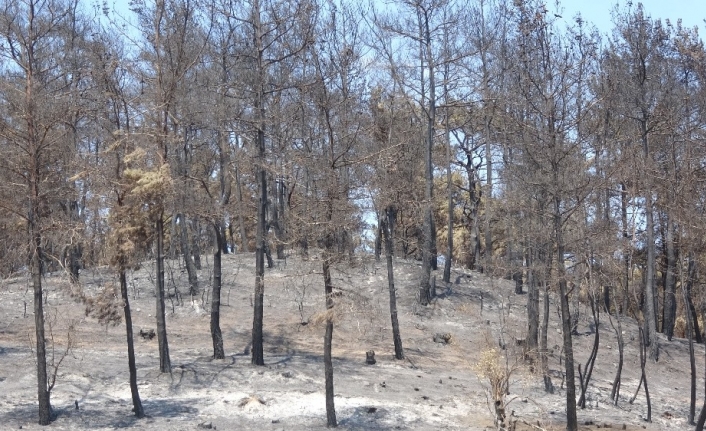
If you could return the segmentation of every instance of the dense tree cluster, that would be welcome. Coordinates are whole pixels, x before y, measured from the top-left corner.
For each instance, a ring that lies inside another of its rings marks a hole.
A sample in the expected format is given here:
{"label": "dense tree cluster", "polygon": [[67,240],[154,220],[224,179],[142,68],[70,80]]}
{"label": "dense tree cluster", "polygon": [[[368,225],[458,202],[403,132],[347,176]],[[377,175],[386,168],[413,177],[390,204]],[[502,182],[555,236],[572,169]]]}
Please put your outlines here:
{"label": "dense tree cluster", "polygon": [[[120,280],[136,416],[144,415],[137,389],[126,271],[148,258],[154,260],[160,370],[170,372],[163,259],[180,256],[188,273],[190,295],[212,289],[211,329],[215,358],[225,357],[219,319],[222,254],[254,251],[256,263],[252,351],[252,364],[264,365],[262,330],[266,267],[290,253],[320,253],[327,306],[333,308],[330,268],[357,253],[385,254],[388,267],[392,324],[398,328],[392,256],[422,260],[418,299],[422,306],[432,302],[436,283],[448,283],[452,263],[516,280],[517,293],[527,292],[528,315],[527,344],[537,354],[545,371],[550,295],[556,295],[561,310],[566,373],[568,429],[576,429],[576,387],[584,392],[591,373],[580,368],[577,386],[571,341],[580,304],[589,304],[596,320],[601,311],[620,327],[621,315],[638,319],[644,327],[644,344],[648,358],[659,361],[659,343],[678,335],[701,343],[706,309],[700,272],[706,263],[706,175],[706,51],[697,30],[654,18],[639,4],[616,10],[612,34],[603,35],[577,15],[567,27],[541,0],[404,0],[363,6],[343,0],[220,0],[130,1],[130,15],[75,0],[4,0],[0,6],[0,275],[27,274],[34,291],[40,424],[52,420],[45,354],[42,273],[62,270],[77,284],[83,268],[109,264]],[[331,350],[334,321],[330,314],[326,323],[325,352],[328,425],[336,426]],[[213,284],[198,283],[201,254],[213,253]],[[397,329],[394,344],[397,359],[405,356]],[[434,277],[440,255],[444,264],[443,281]],[[621,360],[613,390],[616,403],[619,395]],[[553,391],[552,379],[544,372],[545,388]]]}

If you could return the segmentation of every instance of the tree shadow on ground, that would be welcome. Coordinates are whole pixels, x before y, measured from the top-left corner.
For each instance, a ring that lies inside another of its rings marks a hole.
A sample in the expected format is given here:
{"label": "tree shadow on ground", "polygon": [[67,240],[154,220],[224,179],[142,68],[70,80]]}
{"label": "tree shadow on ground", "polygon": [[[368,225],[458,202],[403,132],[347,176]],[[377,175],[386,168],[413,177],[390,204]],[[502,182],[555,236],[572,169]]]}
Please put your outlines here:
{"label": "tree shadow on ground", "polygon": [[339,413],[340,419],[338,425],[350,430],[365,430],[378,431],[397,429],[401,429],[400,426],[404,426],[404,422],[393,425],[380,422],[391,419],[391,414],[387,409],[375,406],[360,406],[352,409],[344,409]]}
{"label": "tree shadow on ground", "polygon": [[[102,399],[97,402],[86,402],[80,405],[80,409],[76,410],[74,404],[67,406],[53,406],[53,419],[54,423],[70,422],[74,426],[78,426],[82,429],[111,429],[131,427],[139,421],[132,412],[132,403],[128,400],[121,401]],[[146,416],[145,420],[152,418],[196,418],[199,412],[194,406],[198,400],[182,399],[178,400],[164,399],[143,400],[143,405]],[[0,425],[11,427],[16,424],[17,428],[29,423],[36,423],[38,419],[38,409],[35,403],[25,403],[0,412]],[[106,407],[106,404],[112,404],[110,407]]]}

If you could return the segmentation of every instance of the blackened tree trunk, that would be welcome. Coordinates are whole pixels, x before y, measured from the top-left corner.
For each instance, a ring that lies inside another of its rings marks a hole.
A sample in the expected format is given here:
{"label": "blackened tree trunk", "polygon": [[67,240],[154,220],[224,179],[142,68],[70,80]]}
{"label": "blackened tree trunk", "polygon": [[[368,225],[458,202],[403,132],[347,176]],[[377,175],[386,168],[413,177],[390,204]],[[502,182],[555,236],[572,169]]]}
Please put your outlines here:
{"label": "blackened tree trunk", "polygon": [[[643,328],[639,328],[640,348],[641,379],[640,383],[644,384],[645,393],[647,406],[647,416],[646,421],[651,423],[651,402],[646,375],[647,346],[646,344],[647,340],[646,334],[644,332]],[[634,402],[640,388],[640,384],[638,384],[637,390],[630,403]]]}
{"label": "blackened tree trunk", "polygon": [[478,189],[477,170],[478,166],[474,161],[475,147],[467,145],[465,141],[462,146],[466,156],[466,162],[463,164],[466,171],[468,186],[468,207],[465,211],[467,219],[468,227],[471,233],[470,255],[469,266],[470,269],[478,269],[481,265],[481,248],[479,218],[479,209],[481,202],[481,195]]}
{"label": "blackened tree trunk", "polygon": [[534,251],[531,247],[526,255],[527,269],[527,284],[528,288],[527,297],[527,312],[528,332],[526,342],[528,351],[533,354],[537,353],[539,338],[539,292],[533,266],[533,255]]}
{"label": "blackened tree trunk", "polygon": [[704,429],[704,425],[706,422],[706,401],[705,401],[700,413],[696,426],[695,431],[703,431]]}
{"label": "blackened tree trunk", "polygon": [[396,295],[394,281],[394,275],[392,249],[392,241],[389,229],[389,218],[386,211],[385,217],[381,222],[382,233],[384,237],[386,256],[389,292],[390,298],[390,312],[393,335],[393,339],[395,351],[395,358],[399,360],[404,359],[404,355],[398,320],[398,317],[396,301]]}
{"label": "blackened tree trunk", "polygon": [[242,252],[249,252],[248,241],[245,229],[243,214],[245,206],[243,200],[242,189],[238,164],[236,163],[234,168],[235,174],[236,186],[236,190],[238,198],[238,227],[241,245]]}
{"label": "blackened tree trunk", "polygon": [[540,355],[545,392],[550,393],[554,393],[554,387],[549,374],[548,359],[548,339],[549,317],[550,310],[549,297],[549,284],[543,279],[543,313],[541,329],[540,346]]}
{"label": "blackened tree trunk", "polygon": [[581,372],[581,366],[579,363],[579,372],[581,391],[578,403],[582,410],[586,405],[586,394],[591,377],[599,347],[600,337],[600,332],[599,328],[600,324],[600,308],[599,308],[595,297],[591,296],[589,300],[590,300],[591,309],[595,327],[595,334],[593,347],[586,364],[584,373]]}
{"label": "blackened tree trunk", "polygon": [[376,262],[379,262],[381,257],[382,251],[383,236],[382,227],[383,220],[378,213],[378,225],[377,225],[375,241],[374,246],[374,254]]}
{"label": "blackened tree trunk", "polygon": [[325,287],[326,305],[327,311],[324,344],[325,392],[326,403],[327,427],[337,427],[337,422],[334,401],[334,387],[332,357],[333,315],[332,315],[334,306],[333,295],[333,288],[331,280],[330,267],[330,253],[326,251],[323,257],[323,274]]}
{"label": "blackened tree trunk", "polygon": [[429,305],[432,299],[430,278],[431,278],[431,247],[432,241],[428,229],[430,222],[429,214],[426,214],[424,218],[425,222],[425,226],[423,230],[422,265],[419,289],[419,296],[418,300],[420,305]]}
{"label": "blackened tree trunk", "polygon": [[646,343],[649,347],[649,356],[652,360],[657,361],[659,354],[659,347],[657,338],[655,296],[655,268],[656,264],[655,249],[655,243],[652,193],[648,190],[645,202],[645,209],[646,229],[647,237],[646,242],[647,254],[646,271],[644,293],[645,293],[644,310],[645,315],[644,319]]}
{"label": "blackened tree trunk", "polygon": [[220,325],[220,310],[221,298],[222,276],[221,261],[222,247],[224,240],[223,232],[225,227],[219,223],[214,223],[214,227],[216,242],[216,247],[214,247],[212,302],[211,303],[211,310],[210,327],[213,346],[213,359],[224,359],[224,355],[223,340]]}
{"label": "blackened tree trunk", "polygon": [[275,178],[275,202],[273,206],[273,224],[276,240],[277,238],[276,247],[276,255],[279,260],[285,259],[284,247],[286,231],[285,226],[285,190],[286,186],[284,177]]}
{"label": "blackened tree trunk", "polygon": [[688,293],[691,289],[695,275],[695,262],[692,253],[689,253],[688,260],[687,277],[686,281],[681,276],[682,284],[682,292],[685,309],[686,327],[686,334],[689,344],[690,374],[690,407],[688,419],[688,423],[694,425],[695,414],[696,394],[696,367],[694,347],[692,316],[688,309]]}
{"label": "blackened tree trunk", "polygon": [[[200,256],[201,256],[200,237],[200,226],[197,218],[192,219],[193,231],[193,235],[191,235],[191,253],[195,269],[200,270],[202,269],[201,261]],[[196,276],[196,291],[198,294],[198,279]],[[223,253],[227,254],[227,251]],[[225,228],[222,229],[225,231]],[[224,247],[227,249],[227,246]]]}
{"label": "blackened tree trunk", "polygon": [[163,218],[163,214],[160,213],[155,223],[156,235],[156,247],[157,251],[156,262],[157,277],[156,296],[156,306],[157,334],[159,350],[160,370],[163,373],[171,373],[171,366],[167,336],[165,308],[165,290],[163,237],[164,231]]}
{"label": "blackened tree trunk", "polygon": [[188,277],[189,285],[189,294],[193,296],[197,295],[199,290],[198,283],[198,278],[196,266],[192,256],[192,252],[188,232],[188,223],[187,219],[182,213],[177,216],[179,220],[181,249]]}
{"label": "blackened tree trunk", "polygon": [[[554,209],[553,214],[554,234],[556,254],[555,256],[559,289],[563,339],[563,347],[565,358],[566,392],[566,401],[567,431],[578,431],[576,407],[575,380],[573,351],[572,338],[572,327],[566,278],[565,279],[564,245],[562,232],[563,228],[561,220],[561,201],[559,196],[554,196]],[[557,170],[554,170],[555,183],[559,183],[556,178],[558,174]]]}
{"label": "blackened tree trunk", "polygon": [[133,405],[133,410],[137,418],[144,418],[145,414],[140,397],[137,382],[137,376],[133,335],[133,329],[131,315],[131,311],[129,303],[129,294],[126,279],[125,270],[121,267],[119,274],[120,286],[125,318],[128,355],[129,375],[129,379]]}
{"label": "blackened tree trunk", "polygon": [[606,312],[608,315],[609,320],[616,334],[619,355],[616,373],[612,386],[611,393],[611,398],[617,407],[618,404],[621,386],[621,380],[624,361],[624,343],[621,319],[619,307],[615,306],[616,312],[616,322],[614,325],[610,312],[610,308],[606,306]]}
{"label": "blackened tree trunk", "polygon": [[686,295],[687,295],[686,300],[688,305],[688,309],[686,312],[691,314],[691,320],[693,327],[693,333],[696,343],[703,343],[703,339],[699,325],[697,312],[692,299],[691,291],[692,287],[692,283],[686,283],[687,290]]}
{"label": "blackened tree trunk", "polygon": [[[252,336],[252,364],[257,365],[264,365],[263,341],[264,287],[265,250],[266,246],[265,242],[267,193],[266,178],[266,173],[264,167],[260,166],[258,171],[260,194],[260,200],[258,206],[258,214],[256,236],[256,249],[255,253],[256,263],[256,282],[254,298],[254,314]],[[264,133],[258,132],[258,141],[261,137],[260,147],[260,161],[264,164]]]}
{"label": "blackened tree trunk", "polygon": [[252,365],[264,365],[263,341],[264,289],[264,262],[266,250],[266,236],[267,222],[266,218],[267,206],[267,181],[265,163],[265,114],[264,97],[265,65],[263,40],[264,36],[261,22],[259,1],[255,0],[252,5],[253,17],[254,40],[257,58],[256,71],[256,93],[254,106],[257,117],[256,143],[257,149],[257,175],[259,194],[256,235],[256,249],[255,288],[253,305],[252,360]]}
{"label": "blackened tree trunk", "polygon": [[512,276],[512,278],[515,283],[515,294],[516,294],[520,295],[524,293],[523,288],[524,283],[522,270],[521,269],[519,270],[514,272]]}
{"label": "blackened tree trunk", "polygon": [[[631,254],[628,248],[629,246],[626,245],[623,251],[623,262],[624,266],[623,281],[623,290],[622,311],[617,309],[617,316],[622,313],[627,315],[628,311],[629,287],[631,271]],[[627,214],[628,202],[628,194],[625,182],[621,182],[621,219],[623,243],[628,244],[629,240],[628,218]]]}
{"label": "blackened tree trunk", "polygon": [[[436,113],[436,96],[435,63],[432,48],[429,10],[419,7],[418,14],[420,30],[423,40],[420,47],[422,64],[421,73],[421,82],[424,83],[424,69],[428,69],[429,84],[428,107],[424,106],[427,117],[427,133],[424,151],[425,159],[425,198],[424,229],[425,233],[423,251],[423,259],[429,260],[428,272],[423,264],[422,283],[427,290],[427,297],[432,298],[436,292],[431,292],[430,283],[430,271],[437,269],[436,227],[433,212],[433,162],[432,153],[435,135]],[[421,91],[424,95],[424,86]],[[424,303],[420,297],[420,303]]]}
{"label": "blackened tree trunk", "polygon": [[38,196],[35,195],[32,203],[31,213],[29,217],[29,226],[31,241],[31,247],[30,268],[33,287],[34,299],[36,350],[37,378],[38,387],[39,425],[47,425],[51,422],[52,410],[50,400],[46,359],[46,345],[44,325],[45,322],[43,308],[43,293],[41,275],[42,250],[41,245],[41,237],[35,219],[39,206],[34,203],[38,201]]}
{"label": "blackened tree trunk", "polygon": [[677,258],[674,232],[675,226],[667,213],[666,222],[666,259],[667,263],[664,286],[664,317],[662,331],[670,342],[673,336],[676,317],[676,310],[677,306],[676,297],[676,264]]}

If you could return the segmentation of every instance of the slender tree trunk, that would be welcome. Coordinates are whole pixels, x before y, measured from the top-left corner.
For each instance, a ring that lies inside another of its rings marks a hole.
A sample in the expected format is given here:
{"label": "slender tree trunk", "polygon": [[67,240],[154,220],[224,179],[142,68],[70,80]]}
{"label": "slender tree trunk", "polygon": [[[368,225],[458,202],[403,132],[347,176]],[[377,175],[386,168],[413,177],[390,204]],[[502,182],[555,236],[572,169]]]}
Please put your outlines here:
{"label": "slender tree trunk", "polygon": [[659,354],[659,346],[657,337],[655,295],[655,285],[654,281],[656,264],[653,209],[652,194],[648,191],[645,201],[645,211],[647,238],[646,240],[647,256],[645,280],[645,298],[644,305],[645,319],[644,317],[646,342],[649,347],[649,358],[657,362]]}
{"label": "slender tree trunk", "polygon": [[609,307],[606,307],[606,312],[608,315],[611,325],[615,331],[618,344],[618,349],[619,355],[617,368],[611,391],[611,398],[617,407],[618,404],[621,386],[621,379],[624,360],[624,343],[620,311],[616,305],[616,323],[614,326],[611,316]]}
{"label": "slender tree trunk", "polygon": [[163,231],[164,227],[163,223],[162,214],[157,217],[156,226],[156,246],[157,250],[156,263],[157,276],[156,297],[156,305],[157,333],[159,350],[160,364],[160,371],[163,373],[171,373],[171,364],[170,360],[166,326],[165,303],[164,251],[163,248]]}
{"label": "slender tree trunk", "polygon": [[473,154],[467,151],[465,167],[468,181],[469,215],[469,229],[471,232],[471,242],[470,246],[471,262],[470,269],[478,269],[481,265],[481,250],[479,220],[478,212],[481,201],[480,194],[477,189],[476,172],[473,161]]}
{"label": "slender tree trunk", "polygon": [[[259,173],[260,201],[258,207],[258,216],[256,236],[256,282],[254,298],[254,314],[252,336],[252,363],[255,365],[264,365],[263,340],[264,286],[265,250],[265,238],[266,220],[265,220],[267,196],[265,172],[264,167],[259,167]],[[260,150],[264,153],[264,136],[263,135],[262,149]],[[264,164],[264,154],[261,160]]]}
{"label": "slender tree trunk", "polygon": [[485,146],[486,156],[486,184],[487,190],[485,194],[485,202],[484,207],[485,211],[484,215],[485,259],[483,270],[487,271],[490,267],[492,260],[493,249],[491,225],[491,207],[490,202],[492,198],[492,159],[490,137],[490,117],[485,117],[485,122],[486,142]]}
{"label": "slender tree trunk", "polygon": [[196,296],[199,290],[197,270],[194,262],[192,258],[192,254],[189,240],[187,220],[183,214],[178,214],[177,217],[179,220],[181,249],[188,277],[189,285],[189,294],[192,296]]}
{"label": "slender tree trunk", "polygon": [[[623,260],[624,265],[623,284],[624,291],[623,292],[622,311],[618,310],[618,314],[622,313],[627,315],[628,313],[629,284],[630,280],[630,269],[631,265],[630,260],[630,254],[627,244],[623,252],[624,253]],[[628,244],[629,235],[627,214],[628,200],[627,188],[624,182],[620,182],[621,190],[621,214],[622,234],[624,243]]]}
{"label": "slender tree trunk", "polygon": [[699,325],[697,312],[693,302],[691,293],[692,283],[686,283],[687,291],[687,299],[688,308],[685,312],[691,314],[691,320],[693,327],[693,332],[696,343],[703,344],[703,339]]}
{"label": "slender tree trunk", "polygon": [[125,271],[122,267],[119,272],[120,287],[123,304],[126,328],[126,333],[128,353],[129,377],[130,386],[133,404],[133,410],[137,418],[143,418],[145,415],[139,393],[137,382],[137,376],[133,335],[133,330],[130,305],[129,304],[129,296],[126,278]]}
{"label": "slender tree trunk", "polygon": [[[433,212],[433,164],[432,153],[435,135],[436,113],[436,97],[435,66],[432,52],[431,35],[428,13],[425,9],[420,15],[421,21],[420,20],[421,31],[424,40],[423,44],[424,48],[422,55],[427,60],[425,65],[428,69],[429,83],[429,102],[427,116],[427,132],[425,150],[425,198],[426,204],[425,223],[424,227],[426,232],[424,249],[427,253],[426,259],[430,261],[430,270],[437,270],[437,256],[436,229]],[[429,288],[431,298],[435,292],[431,292]],[[422,70],[422,80],[424,80],[424,73]],[[427,283],[430,283],[427,276]]]}
{"label": "slender tree trunk", "polygon": [[[444,127],[446,150],[447,188],[447,254],[444,266],[443,279],[444,283],[450,283],[451,268],[453,257],[454,215],[453,186],[451,165],[452,161],[452,154],[449,119],[450,115],[448,107],[449,103],[448,97],[449,63],[447,60],[444,64],[444,81],[443,88],[446,105],[444,119]],[[444,48],[445,56],[448,56],[449,41],[448,36],[449,30],[444,26]]]}
{"label": "slender tree trunk", "polygon": [[646,376],[646,365],[647,355],[646,336],[642,328],[639,328],[640,334],[640,353],[641,375],[641,379],[636,392],[630,402],[632,405],[639,391],[641,384],[644,384],[645,393],[646,397],[647,409],[647,416],[646,421],[651,423],[651,401],[649,393],[648,384]]}
{"label": "slender tree trunk", "polygon": [[[565,358],[566,392],[566,401],[567,431],[578,431],[578,426],[576,407],[575,380],[574,367],[573,348],[571,335],[572,329],[572,325],[566,279],[565,280],[564,245],[562,232],[561,213],[561,202],[559,196],[554,196],[554,233],[555,239],[557,276],[558,280],[561,310],[563,341],[563,346]],[[556,170],[554,170],[554,176],[558,175]]]}
{"label": "slender tree trunk", "polygon": [[[374,251],[375,261],[379,262],[381,258],[383,238],[382,227],[383,220],[378,213],[378,220],[375,239],[374,247]],[[388,218],[385,214],[383,217]]]}
{"label": "slender tree trunk", "polygon": [[578,403],[581,408],[584,409],[586,405],[586,394],[591,377],[599,347],[600,337],[600,332],[599,328],[600,324],[600,309],[594,296],[590,296],[590,302],[595,328],[595,334],[593,347],[586,364],[584,374],[581,373],[581,367],[579,363],[579,371],[581,391]]}
{"label": "slender tree trunk", "polygon": [[[690,407],[688,419],[689,424],[694,425],[695,416],[696,394],[696,365],[694,347],[692,317],[688,309],[688,296],[687,292],[691,290],[691,286],[695,276],[695,262],[693,258],[693,254],[689,253],[688,259],[687,278],[679,277],[682,281],[682,292],[685,309],[686,327],[686,334],[689,344],[690,374]],[[680,264],[680,269],[683,267]]]}
{"label": "slender tree trunk", "polygon": [[264,79],[265,67],[264,60],[263,31],[260,20],[260,5],[259,0],[254,0],[252,6],[253,14],[254,40],[257,56],[256,82],[257,94],[255,100],[255,110],[258,119],[257,123],[256,142],[258,150],[257,163],[257,171],[259,191],[259,199],[257,217],[256,244],[256,277],[254,299],[254,312],[252,336],[252,365],[264,365],[263,341],[264,287],[264,263],[266,248],[267,179],[265,165],[266,161],[265,154],[265,134]]}
{"label": "slender tree trunk", "polygon": [[404,359],[404,355],[398,320],[398,317],[396,301],[396,295],[394,281],[393,259],[392,252],[392,242],[388,227],[389,221],[386,210],[385,218],[381,221],[382,231],[384,237],[386,256],[387,265],[388,283],[390,299],[390,312],[395,352],[395,358],[399,360]]}
{"label": "slender tree trunk", "polygon": [[35,322],[37,381],[38,399],[38,421],[40,425],[48,425],[52,418],[52,410],[50,400],[50,391],[47,372],[46,354],[45,321],[43,307],[42,269],[43,252],[40,224],[40,212],[42,195],[40,191],[41,180],[40,175],[41,164],[39,143],[38,138],[39,126],[35,124],[35,112],[36,104],[33,89],[35,88],[34,71],[36,64],[34,53],[36,30],[33,26],[35,22],[35,2],[28,2],[27,7],[29,28],[28,35],[31,39],[27,46],[26,58],[25,91],[26,127],[29,162],[28,171],[29,210],[28,219],[29,266],[33,290],[33,303]]}
{"label": "slender tree trunk", "polygon": [[221,261],[222,245],[224,238],[222,234],[223,226],[216,222],[214,226],[216,241],[216,247],[214,248],[213,275],[213,283],[211,309],[210,327],[213,346],[213,359],[224,359],[224,355],[223,340],[220,325],[220,310],[221,298],[222,276]]}
{"label": "slender tree trunk", "polygon": [[330,265],[330,256],[327,250],[323,257],[323,274],[325,287],[326,305],[327,310],[326,325],[324,341],[324,357],[325,379],[325,395],[326,401],[327,427],[337,427],[337,422],[334,401],[334,387],[332,357],[333,315],[332,316],[334,306],[333,297],[333,287],[331,282]]}
{"label": "slender tree trunk", "polygon": [[[443,279],[444,283],[449,283],[453,256],[453,222],[454,216],[453,187],[451,169],[451,147],[449,139],[448,124],[447,125],[446,137],[447,143],[447,196],[448,204],[447,209],[448,213],[447,222],[447,254],[444,266]],[[448,122],[448,113],[447,115],[447,124]]]}
{"label": "slender tree trunk", "polygon": [[425,226],[423,234],[424,237],[422,251],[422,266],[420,278],[419,292],[419,296],[418,300],[420,305],[429,305],[432,299],[431,292],[431,286],[430,282],[431,274],[431,260],[430,256],[431,242],[427,226],[430,224],[429,214],[425,214]]}
{"label": "slender tree trunk", "polygon": [[667,213],[666,220],[666,255],[667,265],[665,277],[664,292],[664,308],[663,331],[670,342],[673,336],[676,317],[676,310],[677,306],[676,295],[676,269],[677,257],[675,240],[674,235],[674,225]]}
{"label": "slender tree trunk", "polygon": [[[645,203],[646,243],[647,252],[644,313],[646,344],[650,347],[649,355],[650,359],[657,361],[659,356],[659,343],[657,337],[657,330],[656,323],[657,319],[656,308],[655,283],[656,252],[654,215],[652,186],[651,186],[649,177],[646,178]],[[649,154],[647,120],[643,119],[640,123],[645,171],[650,167],[649,160]]]}
{"label": "slender tree trunk", "polygon": [[543,312],[540,345],[540,356],[544,382],[545,392],[554,394],[554,386],[551,381],[551,378],[549,374],[548,359],[548,339],[549,317],[550,310],[549,297],[549,284],[543,279],[544,290],[543,288]]}
{"label": "slender tree trunk", "polygon": [[48,425],[51,421],[52,413],[46,361],[46,347],[44,323],[45,323],[43,307],[43,293],[41,275],[41,261],[42,257],[41,238],[36,227],[34,220],[34,215],[38,213],[34,212],[30,217],[30,232],[32,243],[32,255],[30,261],[31,274],[34,296],[35,333],[36,341],[36,355],[39,411],[39,425]]}
{"label": "slender tree trunk", "polygon": [[236,184],[236,189],[238,197],[238,225],[242,252],[248,253],[249,251],[247,235],[246,234],[243,216],[244,208],[244,204],[242,194],[242,188],[241,184],[239,170],[236,162],[235,170]]}
{"label": "slender tree trunk", "polygon": [[697,420],[695,431],[702,431],[704,430],[704,426],[706,422],[706,401],[705,401],[703,406],[699,415],[698,422]]}
{"label": "slender tree trunk", "polygon": [[273,223],[274,225],[275,235],[277,240],[276,245],[276,251],[277,259],[281,260],[285,259],[284,247],[285,237],[284,217],[285,207],[285,190],[284,178],[282,177],[275,180],[275,201],[273,214],[275,214],[276,218]]}
{"label": "slender tree trunk", "polygon": [[539,291],[534,271],[534,261],[533,257],[535,252],[531,246],[526,254],[527,270],[527,284],[528,288],[527,297],[527,311],[528,333],[526,342],[528,351],[532,353],[533,355],[537,353],[539,338]]}
{"label": "slender tree trunk", "polygon": [[[193,228],[193,235],[191,235],[191,255],[193,259],[194,266],[196,270],[201,270],[202,268],[200,256],[201,255],[200,240],[199,242],[200,234],[200,226],[197,218],[192,220]],[[196,275],[196,291],[198,294],[198,283],[197,272]],[[223,253],[227,255],[227,251]],[[225,230],[225,226],[223,229]]]}

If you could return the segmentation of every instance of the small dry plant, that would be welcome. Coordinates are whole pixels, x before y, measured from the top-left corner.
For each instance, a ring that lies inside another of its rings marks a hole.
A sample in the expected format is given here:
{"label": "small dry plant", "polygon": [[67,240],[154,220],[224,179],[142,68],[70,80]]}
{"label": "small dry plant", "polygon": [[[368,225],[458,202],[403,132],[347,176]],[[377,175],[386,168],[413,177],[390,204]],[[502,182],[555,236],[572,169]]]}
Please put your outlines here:
{"label": "small dry plant", "polygon": [[508,357],[502,354],[498,347],[489,347],[481,353],[480,358],[474,367],[483,387],[485,388],[489,409],[494,416],[496,428],[499,430],[506,430],[506,409],[509,404],[514,398],[508,399],[510,378],[517,369],[516,362],[512,363]]}
{"label": "small dry plant", "polygon": [[[71,319],[67,321],[66,333],[65,337],[61,336],[55,336],[55,329],[59,319],[57,310],[47,311],[46,318],[47,329],[46,346],[46,355],[45,359],[47,364],[47,388],[48,392],[52,391],[55,385],[59,371],[64,361],[69,355],[73,356],[73,352],[78,343],[77,337],[78,327],[83,321],[76,319]],[[36,338],[30,333],[28,335],[29,346],[36,366],[35,342]]]}

